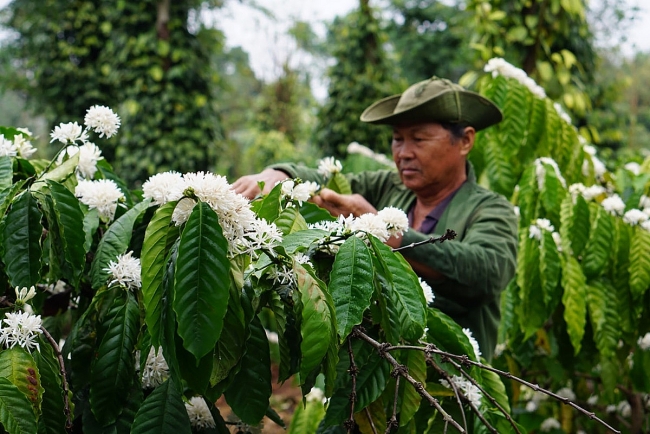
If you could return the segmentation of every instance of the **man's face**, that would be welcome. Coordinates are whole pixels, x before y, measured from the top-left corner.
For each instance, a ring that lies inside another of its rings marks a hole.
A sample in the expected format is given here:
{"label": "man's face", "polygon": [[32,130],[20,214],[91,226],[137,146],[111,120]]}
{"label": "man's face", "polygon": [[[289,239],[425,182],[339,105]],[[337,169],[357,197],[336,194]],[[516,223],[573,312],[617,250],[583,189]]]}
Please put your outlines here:
{"label": "man's face", "polygon": [[393,127],[392,154],[402,181],[405,186],[417,193],[430,194],[442,189],[451,183],[455,183],[460,173],[464,174],[466,156],[473,144],[473,133],[469,139],[466,132],[465,137],[458,139],[454,138],[451,132],[436,123],[418,123],[414,124],[397,125]]}

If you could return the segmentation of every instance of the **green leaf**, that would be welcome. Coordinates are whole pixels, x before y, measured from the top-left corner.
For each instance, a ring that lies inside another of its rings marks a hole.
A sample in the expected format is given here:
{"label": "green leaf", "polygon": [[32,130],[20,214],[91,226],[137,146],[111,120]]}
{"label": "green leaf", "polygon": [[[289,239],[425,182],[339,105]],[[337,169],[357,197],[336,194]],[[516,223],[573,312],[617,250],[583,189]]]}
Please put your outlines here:
{"label": "green leaf", "polygon": [[25,395],[13,384],[6,378],[0,377],[0,423],[9,434],[31,434],[37,432],[37,427],[36,418],[33,413],[31,404]]}
{"label": "green leaf", "polygon": [[244,353],[247,335],[247,331],[245,325],[240,317],[233,312],[234,307],[230,306],[229,307],[224,318],[224,327],[215,349],[212,371],[209,383],[213,386],[227,378],[239,361]]}
{"label": "green leaf", "polygon": [[115,298],[112,305],[104,318],[104,325],[105,332],[91,366],[90,403],[94,416],[103,425],[114,423],[124,408],[126,395],[132,383],[135,372],[134,359],[134,353],[140,327],[140,311],[135,297],[129,292],[120,297]]}
{"label": "green leaf", "polygon": [[40,351],[34,353],[34,358],[38,366],[41,379],[41,383],[44,389],[41,407],[41,416],[38,421],[38,434],[59,434],[65,431],[66,419],[64,411],[64,404],[60,368],[57,360],[52,348],[49,343],[42,339],[40,345]]}
{"label": "green leaf", "polygon": [[541,285],[540,266],[540,252],[538,240],[529,237],[527,228],[520,236],[516,277],[519,288],[520,301],[517,308],[520,326],[526,337],[530,337],[534,332],[542,326],[548,317]]}
{"label": "green leaf", "polygon": [[435,343],[437,347],[443,351],[459,355],[468,355],[473,359],[474,349],[470,344],[468,339],[463,332],[461,326],[450,317],[442,312],[435,308],[428,308],[427,323],[427,342]]}
{"label": "green leaf", "polygon": [[[414,387],[405,380],[400,381],[399,400],[399,420],[400,426],[404,426],[411,421],[418,409],[421,402],[421,397]],[[399,360],[399,362],[408,368],[408,372],[414,379],[422,384],[426,384],[427,368],[424,353],[420,351],[414,351],[404,350]]]}
{"label": "green leaf", "polygon": [[[363,434],[386,433],[386,430],[388,417],[386,414],[386,406],[383,398],[381,395],[377,400],[372,403],[363,411],[355,413],[354,419],[358,426],[359,432]],[[402,432],[409,432],[407,431],[399,431]]]}
{"label": "green leaf", "polygon": [[550,164],[542,163],[545,169],[544,184],[543,188],[540,193],[541,198],[541,202],[549,219],[555,223],[559,222],[561,205],[566,195],[566,191],[556,173],[554,169]]}
{"label": "green leaf", "polygon": [[584,335],[586,323],[587,300],[586,293],[586,279],[578,262],[573,256],[565,255],[564,267],[562,271],[562,285],[564,288],[564,292],[562,296],[562,302],[564,306],[564,318],[567,324],[567,331],[576,355],[580,352],[582,339]]}
{"label": "green leaf", "polygon": [[328,211],[310,202],[304,202],[300,208],[300,212],[303,216],[305,220],[308,224],[311,224],[324,221],[332,221],[336,219],[332,214]]}
{"label": "green leaf", "polygon": [[48,171],[40,176],[39,181],[45,181],[50,180],[58,182],[63,182],[68,178],[74,175],[79,162],[80,153],[79,152],[74,155],[70,157],[60,165],[53,168]]}
{"label": "green leaf", "polygon": [[343,195],[347,195],[352,194],[351,186],[348,181],[342,173],[338,172],[333,174],[331,178],[330,178],[326,187],[338,193]]}
{"label": "green leaf", "polygon": [[343,340],[347,337],[353,327],[361,323],[364,313],[370,305],[370,299],[373,292],[373,271],[370,251],[363,241],[354,236],[347,239],[341,246],[335,258],[330,275],[329,289],[334,305],[338,328],[339,339]]}
{"label": "green leaf", "polygon": [[481,370],[481,385],[489,395],[493,397],[496,401],[506,412],[510,413],[511,411],[505,386],[498,374],[488,370]]}
{"label": "green leaf", "polygon": [[315,433],[321,420],[325,414],[325,409],[324,405],[321,401],[313,400],[308,400],[304,406],[300,403],[297,405],[287,432],[287,434],[298,434]]}
{"label": "green leaf", "polygon": [[281,244],[289,254],[294,253],[297,251],[303,251],[309,249],[314,242],[323,238],[329,234],[325,231],[317,229],[309,229],[288,234],[284,237]]}
{"label": "green leaf", "polygon": [[265,331],[258,317],[255,317],[250,325],[251,334],[246,344],[246,352],[241,361],[241,368],[230,387],[225,391],[225,398],[235,414],[246,424],[257,425],[264,416],[269,406],[269,399],[272,394],[269,346]]}
{"label": "green leaf", "polygon": [[11,204],[14,198],[22,189],[26,181],[18,181],[10,187],[0,191],[0,220],[4,216],[6,211]]}
{"label": "green leaf", "polygon": [[535,216],[538,215],[538,206],[539,198],[538,185],[534,165],[530,165],[523,172],[519,185],[520,188],[518,198],[520,213],[520,219],[519,223],[520,227],[528,227]]}
{"label": "green leaf", "polygon": [[302,339],[300,346],[302,356],[300,364],[300,378],[303,383],[308,375],[321,364],[326,354],[332,338],[332,314],[330,308],[332,304],[331,298],[325,289],[325,284],[311,275],[304,267],[296,263],[293,268],[297,276],[297,284],[300,294],[303,307],[302,313],[301,333]]}
{"label": "green leaf", "polygon": [[98,211],[96,208],[91,209],[84,215],[83,226],[85,236],[84,247],[84,251],[88,252],[91,248],[93,243],[93,238],[99,226],[100,221]]}
{"label": "green leaf", "polygon": [[185,348],[194,355],[197,361],[214,349],[223,327],[223,321],[228,305],[230,279],[229,275],[230,263],[227,257],[228,242],[223,235],[217,214],[205,202],[200,202],[194,208],[181,235],[176,265],[174,289],[175,293],[173,306],[178,319],[178,334],[182,337]]}
{"label": "green leaf", "polygon": [[145,319],[151,339],[152,346],[156,347],[160,346],[162,330],[161,322],[162,308],[162,299],[164,294],[163,277],[167,256],[178,234],[177,227],[172,227],[171,218],[177,202],[170,202],[157,209],[152,219],[147,226],[143,243],[141,259],[142,269],[142,288],[143,302],[145,309]]}
{"label": "green leaf", "polygon": [[582,265],[585,276],[589,279],[593,278],[605,272],[610,252],[613,233],[613,227],[611,218],[603,208],[597,205],[591,209],[595,212],[595,217],[592,224],[589,239],[584,251]]}
{"label": "green leaf", "polygon": [[10,187],[13,182],[13,162],[11,157],[7,156],[2,156],[0,159],[0,191]]}
{"label": "green leaf", "polygon": [[75,287],[84,269],[86,258],[86,250],[84,249],[85,239],[85,233],[79,230],[84,224],[84,216],[80,208],[78,199],[64,186],[53,181],[49,181],[48,184],[50,190],[59,231],[63,246],[65,260],[72,270],[74,279],[73,284]]}
{"label": "green leaf", "polygon": [[109,262],[116,260],[117,256],[126,253],[130,243],[134,225],[136,221],[144,210],[148,208],[149,204],[149,200],[137,204],[118,219],[112,223],[100,241],[91,268],[92,288],[97,289],[107,284],[109,277],[108,271],[104,270],[108,267]]}
{"label": "green leaf", "polygon": [[587,305],[593,331],[594,335],[594,340],[602,359],[614,357],[620,336],[620,330],[618,326],[618,319],[615,309],[615,300],[612,299],[613,290],[600,281],[594,281],[589,284],[587,288]]}
{"label": "green leaf", "polygon": [[43,234],[43,228],[41,224],[42,214],[38,207],[37,203],[29,191],[24,191],[13,203],[4,221],[3,242],[4,246],[3,253],[3,262],[12,287],[30,287],[38,283],[40,276],[42,249],[41,244],[41,238]]}
{"label": "green leaf", "polygon": [[630,244],[629,266],[630,280],[629,279],[630,290],[636,300],[645,293],[650,285],[650,233],[639,227],[635,227],[633,235]]}
{"label": "green leaf", "polygon": [[263,218],[269,222],[275,221],[280,213],[281,207],[281,195],[282,197],[281,189],[282,185],[278,184],[265,196],[263,198],[256,200],[251,203],[251,209],[256,213],[259,218]]}
{"label": "green leaf", "polygon": [[293,207],[290,207],[283,210],[279,215],[275,223],[279,230],[281,230],[284,235],[287,235],[295,232],[302,231],[308,229],[307,223],[299,212],[297,208]]}
{"label": "green leaf", "polygon": [[575,205],[570,194],[564,198],[560,215],[561,226],[559,230],[564,248],[567,252],[571,252],[575,257],[579,257],[582,253],[589,239],[590,223],[590,215],[589,208],[584,198],[580,195],[576,198]]}
{"label": "green leaf", "polygon": [[413,271],[404,267],[403,263],[391,249],[373,236],[368,236],[380,266],[378,270],[387,284],[385,290],[389,300],[387,306],[390,313],[395,316],[394,321],[401,327],[401,334],[404,339],[411,341],[416,341],[423,335],[423,325],[426,321],[425,300],[420,285],[414,286],[412,277]]}
{"label": "green leaf", "polygon": [[550,313],[556,306],[559,301],[560,295],[558,292],[558,286],[562,269],[560,257],[554,240],[551,232],[542,229],[542,237],[540,247],[539,265],[540,269],[541,284],[546,312]]}
{"label": "green leaf", "polygon": [[31,355],[21,347],[17,346],[0,352],[0,377],[8,379],[12,383],[30,400],[35,416],[39,417],[43,391],[41,383],[40,374],[36,363]]}
{"label": "green leaf", "polygon": [[167,380],[162,384],[155,388],[151,394],[146,398],[136,415],[132,428],[131,433],[136,434],[191,434],[191,430],[190,421],[180,392],[171,380]]}

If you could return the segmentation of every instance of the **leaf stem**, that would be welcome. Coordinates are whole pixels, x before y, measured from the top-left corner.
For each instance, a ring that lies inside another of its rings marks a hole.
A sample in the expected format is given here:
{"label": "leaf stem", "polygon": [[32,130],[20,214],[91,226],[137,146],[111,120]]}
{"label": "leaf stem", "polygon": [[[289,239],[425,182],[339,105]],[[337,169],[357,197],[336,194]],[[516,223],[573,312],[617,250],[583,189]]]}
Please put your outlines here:
{"label": "leaf stem", "polygon": [[348,338],[348,351],[350,362],[350,367],[348,371],[351,378],[352,383],[352,387],[351,392],[349,396],[350,404],[350,415],[348,420],[344,422],[348,434],[352,432],[355,424],[354,419],[354,410],[356,398],[356,378],[358,374],[358,368],[355,362],[354,357],[351,340]]}

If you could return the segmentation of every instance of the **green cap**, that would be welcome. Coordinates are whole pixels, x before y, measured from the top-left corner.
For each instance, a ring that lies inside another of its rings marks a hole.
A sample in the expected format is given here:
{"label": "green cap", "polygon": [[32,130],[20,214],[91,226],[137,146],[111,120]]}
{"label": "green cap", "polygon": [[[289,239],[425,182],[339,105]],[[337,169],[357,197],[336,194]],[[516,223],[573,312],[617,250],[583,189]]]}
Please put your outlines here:
{"label": "green cap", "polygon": [[500,122],[503,116],[500,110],[493,102],[478,94],[467,90],[461,86],[448,80],[433,77],[410,86],[405,92],[379,100],[364,110],[361,116],[361,121],[369,123],[394,125],[403,123],[424,122],[435,122],[458,123],[473,127],[478,131]]}

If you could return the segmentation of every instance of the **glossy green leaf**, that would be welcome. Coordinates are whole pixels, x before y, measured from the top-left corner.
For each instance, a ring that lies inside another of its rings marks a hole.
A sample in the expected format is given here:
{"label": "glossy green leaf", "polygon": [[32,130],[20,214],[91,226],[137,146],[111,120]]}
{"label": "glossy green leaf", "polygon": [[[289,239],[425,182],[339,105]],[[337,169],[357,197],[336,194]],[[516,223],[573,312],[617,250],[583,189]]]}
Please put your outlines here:
{"label": "glossy green leaf", "polygon": [[293,207],[290,207],[283,210],[279,215],[275,223],[279,230],[285,235],[301,231],[308,229],[307,223],[299,212],[297,208]]}
{"label": "glossy green leaf", "polygon": [[31,434],[37,432],[37,427],[36,418],[32,410],[31,404],[25,395],[12,383],[6,378],[0,377],[0,423],[9,434]]}
{"label": "glossy green leaf", "polygon": [[618,319],[615,309],[615,302],[612,297],[612,289],[599,281],[594,281],[589,284],[587,288],[587,307],[594,335],[594,340],[602,358],[610,358],[614,356],[620,336],[620,330],[618,326]]}
{"label": "glossy green leaf", "polygon": [[559,253],[551,232],[543,230],[540,246],[539,266],[540,268],[541,286],[543,293],[543,298],[546,311],[550,313],[556,306],[559,301],[560,296],[558,284],[559,283],[562,269]]}
{"label": "glossy green leaf", "polygon": [[291,233],[285,236],[281,244],[285,249],[287,253],[293,253],[297,251],[307,251],[314,242],[323,238],[329,234],[325,231],[317,229],[309,229]]}
{"label": "glossy green leaf", "polygon": [[13,203],[5,218],[5,223],[3,233],[3,262],[12,287],[30,287],[36,284],[40,278],[42,249],[41,244],[41,238],[43,234],[43,227],[41,223],[42,215],[37,203],[29,191],[24,191]]}
{"label": "glossy green leaf", "polygon": [[[489,395],[493,397],[496,401],[506,412],[510,413],[511,410],[505,386],[499,375],[489,370],[481,370],[481,385]],[[483,401],[487,403],[487,400]]]}
{"label": "glossy green leaf", "polygon": [[171,380],[167,380],[162,384],[155,388],[151,394],[146,398],[136,415],[133,424],[131,432],[134,434],[191,434],[191,430],[190,421],[180,392]]}
{"label": "glossy green leaf", "polygon": [[347,195],[352,193],[351,187],[348,181],[342,173],[338,172],[332,175],[328,182],[326,187],[336,192],[337,193]]}
{"label": "glossy green leaf", "polygon": [[297,276],[297,284],[303,304],[300,330],[302,338],[300,346],[302,357],[300,365],[300,377],[302,381],[317,367],[321,364],[327,352],[332,336],[332,314],[330,308],[332,304],[330,296],[325,289],[325,284],[314,277],[303,267],[296,263],[294,269]]}
{"label": "glossy green leaf", "polygon": [[11,157],[7,156],[2,156],[0,159],[0,191],[10,187],[13,181],[13,162]]}
{"label": "glossy green leaf", "polygon": [[246,352],[241,361],[241,367],[232,384],[225,393],[226,400],[238,417],[245,423],[255,425],[263,418],[269,406],[269,399],[272,394],[269,346],[265,331],[258,317],[255,317],[250,325],[251,334],[246,344]]}
{"label": "glossy green leaf", "polygon": [[298,434],[315,433],[321,420],[325,414],[325,408],[323,402],[316,400],[307,400],[306,404],[298,403],[298,404],[291,420],[287,434]]}
{"label": "glossy green leaf", "polygon": [[90,403],[94,416],[103,425],[114,423],[124,407],[126,395],[133,381],[135,370],[133,353],[134,353],[140,327],[140,311],[135,297],[131,293],[127,293],[123,296],[115,298],[112,305],[104,318],[105,333],[99,345],[95,359],[92,361],[90,391]]}
{"label": "glossy green leaf", "polygon": [[93,243],[93,239],[96,232],[99,226],[99,222],[100,222],[98,210],[95,208],[89,210],[84,216],[83,222],[83,226],[85,238],[84,243],[84,251],[88,252],[91,248]]}
{"label": "glossy green leaf", "polygon": [[233,308],[229,307],[224,318],[224,327],[220,337],[216,345],[211,375],[209,383],[213,386],[227,378],[244,353],[247,335],[247,331],[245,325],[238,315],[233,312]]}
{"label": "glossy green leaf", "polygon": [[598,206],[590,209],[596,213],[591,227],[589,239],[584,251],[582,265],[585,276],[590,279],[599,275],[606,271],[606,267],[610,253],[613,230],[611,218],[603,208]]}
{"label": "glossy green leaf", "polygon": [[[404,379],[401,379],[400,383],[399,398],[399,422],[400,426],[404,426],[411,421],[418,409],[422,400],[421,395],[417,392],[413,386]],[[414,379],[422,384],[426,384],[427,368],[424,353],[420,351],[412,351],[406,350],[401,352],[401,357],[398,359],[400,363],[408,368],[408,372]]]}
{"label": "glossy green leaf", "polygon": [[379,263],[380,267],[377,271],[381,273],[387,285],[385,289],[389,300],[387,304],[389,311],[396,315],[395,322],[400,325],[402,338],[411,341],[415,341],[421,337],[423,332],[423,325],[426,320],[425,302],[423,293],[419,285],[414,286],[411,274],[412,270],[407,270],[389,247],[380,242],[377,238],[369,236],[371,244]]}
{"label": "glossy green leaf", "polygon": [[565,264],[562,273],[562,285],[564,288],[564,292],[562,296],[562,302],[564,306],[564,318],[567,324],[567,332],[573,346],[575,355],[579,353],[581,348],[581,342],[585,331],[587,304],[586,281],[585,277],[579,264],[573,256],[565,255]]}
{"label": "glossy green leaf", "polygon": [[332,221],[337,219],[329,213],[329,211],[319,207],[313,203],[309,202],[304,202],[300,208],[300,212],[303,216],[306,222],[309,224],[325,221]]}
{"label": "glossy green leaf", "polygon": [[51,180],[48,184],[50,190],[55,213],[57,220],[58,228],[63,245],[63,249],[66,263],[72,268],[75,285],[83,271],[86,259],[84,246],[85,242],[85,233],[79,230],[84,224],[84,216],[80,208],[78,199],[66,188],[62,185]]}
{"label": "glossy green leaf", "polygon": [[139,381],[132,381],[131,387],[123,392],[123,409],[115,421],[109,424],[103,424],[97,419],[90,406],[86,405],[81,418],[83,422],[84,432],[108,434],[131,434],[131,428],[135,417],[144,399],[144,395]]}
{"label": "glossy green leaf", "polygon": [[281,209],[281,184],[277,184],[267,195],[260,199],[256,200],[251,203],[251,209],[256,213],[259,218],[263,218],[269,222],[274,222],[280,213]]}
{"label": "glossy green leaf", "polygon": [[14,184],[6,189],[0,190],[0,219],[4,217],[5,213],[11,204],[14,198],[22,189],[26,181],[19,181]]}
{"label": "glossy green leaf", "polygon": [[41,383],[44,388],[41,407],[41,416],[38,420],[38,434],[59,434],[65,431],[66,418],[64,411],[64,404],[60,368],[57,360],[52,348],[48,342],[42,339],[40,346],[40,351],[34,353],[33,356],[38,366],[41,379]]}
{"label": "glossy green leaf", "polygon": [[540,253],[539,242],[535,239],[529,237],[527,231],[521,234],[518,255],[516,279],[519,289],[520,300],[518,304],[517,309],[520,326],[526,337],[530,337],[538,329],[544,324],[548,317],[544,302],[544,298],[541,285],[540,266]]}
{"label": "glossy green leaf", "polygon": [[650,286],[650,233],[640,227],[636,227],[630,241],[629,266],[630,279],[629,281],[630,289],[634,297],[638,298],[647,291]]}
{"label": "glossy green leaf", "polygon": [[173,307],[178,319],[178,334],[182,337],[184,346],[198,360],[213,350],[223,328],[223,321],[228,305],[230,279],[229,274],[230,263],[227,257],[228,242],[223,235],[217,215],[206,203],[200,202],[194,208],[181,235],[176,265],[174,289],[175,293]]}
{"label": "glossy green leaf", "polygon": [[373,292],[373,276],[372,259],[369,249],[361,239],[353,236],[347,239],[341,246],[335,258],[330,275],[329,289],[334,305],[338,328],[338,335],[341,340],[346,338],[354,326],[361,323],[364,313],[370,305],[370,299]]}
{"label": "glossy green leaf", "polygon": [[110,261],[116,261],[117,256],[126,253],[130,243],[134,225],[139,216],[149,207],[149,199],[136,205],[111,224],[99,243],[91,268],[92,288],[97,289],[107,284],[109,277],[108,271],[106,269]]}
{"label": "glossy green leaf", "polygon": [[524,170],[519,185],[520,189],[519,190],[518,200],[520,212],[520,227],[527,227],[533,219],[537,215],[537,211],[539,199],[537,179],[535,172],[535,168],[532,164]]}
{"label": "glossy green leaf", "polygon": [[164,294],[163,277],[166,261],[171,245],[178,233],[177,229],[172,226],[171,219],[176,202],[170,202],[157,209],[152,219],[147,226],[143,243],[141,258],[142,270],[142,292],[145,311],[145,319],[151,339],[152,345],[156,347],[160,346],[162,330],[161,326],[162,300]]}
{"label": "glossy green leaf", "polygon": [[571,252],[575,257],[579,257],[582,253],[589,239],[590,225],[590,212],[587,204],[581,195],[577,196],[574,204],[571,195],[567,195],[563,201],[560,216],[561,225],[559,230],[564,248],[567,252]]}
{"label": "glossy green leaf", "polygon": [[629,284],[630,278],[629,266],[630,264],[630,241],[635,229],[622,220],[617,220],[615,227],[616,229],[610,258],[611,264],[611,283],[616,290],[614,297],[616,304],[616,310],[620,320],[620,327],[624,333],[633,333],[637,327],[637,320],[643,308],[642,303],[636,303],[633,299]]}
{"label": "glossy green leaf", "polygon": [[550,164],[540,163],[544,165],[545,171],[543,188],[540,193],[541,202],[546,212],[547,217],[553,222],[556,223],[560,221],[560,212],[561,204],[566,195],[566,191],[556,173],[554,169]]}
{"label": "glossy green leaf", "polygon": [[435,308],[427,308],[427,342],[435,343],[437,347],[443,351],[459,355],[472,355],[474,351],[463,331],[459,324],[450,317],[439,310]]}
{"label": "glossy green leaf", "polygon": [[43,392],[39,370],[34,358],[27,351],[17,345],[16,347],[0,351],[0,377],[8,379],[27,397],[31,404],[34,412],[34,416],[39,416]]}

